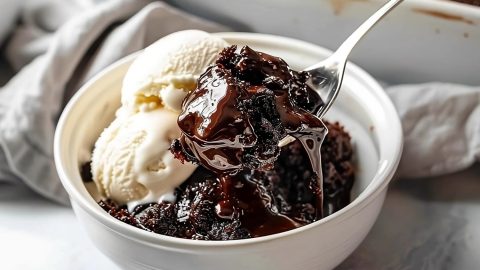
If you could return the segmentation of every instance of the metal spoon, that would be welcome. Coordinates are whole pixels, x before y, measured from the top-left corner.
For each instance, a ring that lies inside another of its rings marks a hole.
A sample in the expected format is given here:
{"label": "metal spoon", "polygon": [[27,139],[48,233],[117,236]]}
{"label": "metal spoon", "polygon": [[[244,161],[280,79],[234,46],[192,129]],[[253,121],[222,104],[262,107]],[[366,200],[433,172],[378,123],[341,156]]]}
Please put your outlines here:
{"label": "metal spoon", "polygon": [[[325,105],[318,111],[317,116],[322,118],[334,102],[339,92],[342,82],[348,56],[357,43],[368,33],[370,29],[394,8],[404,0],[390,0],[379,9],[349,36],[333,54],[326,59],[314,65],[309,67],[304,70],[312,74],[308,82],[307,82],[309,86],[318,91]],[[279,146],[287,145],[295,140],[292,136],[287,136],[279,142]]]}

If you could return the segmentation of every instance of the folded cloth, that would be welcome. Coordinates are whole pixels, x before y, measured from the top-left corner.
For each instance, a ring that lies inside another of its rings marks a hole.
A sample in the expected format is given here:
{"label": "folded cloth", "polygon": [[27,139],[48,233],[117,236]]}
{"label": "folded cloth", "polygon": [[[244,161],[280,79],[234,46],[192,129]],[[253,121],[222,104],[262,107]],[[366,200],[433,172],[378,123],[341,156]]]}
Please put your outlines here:
{"label": "folded cloth", "polygon": [[[42,195],[58,202],[67,203],[67,196],[59,181],[53,161],[53,136],[56,122],[64,104],[80,85],[93,75],[116,60],[146,46],[165,35],[182,29],[195,28],[211,32],[224,31],[223,27],[181,12],[163,3],[135,0],[85,1],[57,1],[41,0],[45,5],[37,4],[23,13],[24,18],[7,45],[7,55],[13,67],[20,70],[0,92],[0,181],[23,182]],[[480,87],[471,87],[441,83],[430,83],[419,85],[399,85],[386,88],[402,119],[405,138],[405,147],[398,173],[400,177],[422,177],[442,174],[464,169],[480,159]]]}
{"label": "folded cloth", "polygon": [[[62,108],[66,101],[78,87],[98,71],[124,56],[145,47],[163,36],[176,31],[193,28],[211,32],[225,31],[225,28],[182,12],[160,2],[133,0],[112,0],[84,7],[79,6],[75,13],[62,1],[42,1],[51,7],[55,6],[53,14],[48,13],[43,5],[37,5],[37,9],[23,14],[36,17],[22,20],[24,24],[13,35],[7,47],[8,55],[15,67],[21,69],[0,91],[0,163],[0,180],[12,181],[12,176],[26,184],[40,194],[57,202],[68,204],[68,197],[58,178],[53,160],[53,139],[55,126]],[[63,23],[51,17],[56,14],[63,14],[60,8],[65,8],[67,13],[75,16]],[[46,26],[62,25],[58,30],[45,31]]]}
{"label": "folded cloth", "polygon": [[0,43],[1,45],[3,41],[13,27],[14,23],[22,5],[23,0],[3,0],[1,1],[0,2],[0,9],[2,12],[2,16],[0,16]]}
{"label": "folded cloth", "polygon": [[402,121],[404,136],[404,150],[398,172],[399,177],[410,178],[433,176],[454,172],[467,168],[476,161],[480,161],[480,87],[474,87],[445,83],[429,83],[417,85],[398,85],[385,88],[396,108]]}

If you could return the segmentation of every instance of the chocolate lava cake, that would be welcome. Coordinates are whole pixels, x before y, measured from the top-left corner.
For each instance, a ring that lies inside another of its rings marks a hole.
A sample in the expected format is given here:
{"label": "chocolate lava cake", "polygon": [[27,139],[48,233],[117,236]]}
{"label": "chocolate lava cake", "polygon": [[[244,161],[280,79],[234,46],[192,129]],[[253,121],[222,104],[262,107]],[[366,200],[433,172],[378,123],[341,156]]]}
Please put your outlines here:
{"label": "chocolate lava cake", "polygon": [[[139,205],[130,212],[126,207],[109,200],[99,201],[100,206],[117,219],[145,230],[176,237],[201,240],[227,240],[257,237],[287,231],[313,222],[331,214],[350,203],[350,193],[354,179],[350,136],[339,123],[324,123],[314,115],[324,105],[318,94],[307,85],[308,73],[294,71],[280,58],[252,50],[247,46],[239,49],[234,45],[223,51],[214,65],[210,66],[199,78],[197,88],[185,98],[178,121],[182,136],[173,142],[171,150],[175,157],[183,162],[192,162],[201,165],[175,192],[175,201]],[[278,143],[289,134],[298,140],[283,147]],[[330,131],[326,136],[325,127]]]}
{"label": "chocolate lava cake", "polygon": [[[173,203],[167,202],[146,204],[138,206],[130,213],[125,206],[119,206],[110,200],[100,201],[99,205],[114,217],[124,222],[142,229],[170,236],[190,239],[213,240],[226,240],[250,238],[255,236],[241,223],[239,216],[233,219],[220,218],[216,213],[215,206],[222,198],[220,182],[211,172],[200,166],[176,191],[177,200]],[[308,156],[300,143],[296,141],[282,148],[273,169],[252,175],[244,171],[244,180],[258,183],[258,190],[269,201],[271,210],[291,218],[301,225],[305,225],[316,221],[315,210],[315,197],[307,186],[311,180],[312,171]],[[352,148],[349,134],[337,123],[330,124],[326,122],[329,132],[322,145],[322,158],[324,201],[324,215],[328,216],[346,206],[350,201],[350,193],[354,180],[354,171],[352,161]]]}

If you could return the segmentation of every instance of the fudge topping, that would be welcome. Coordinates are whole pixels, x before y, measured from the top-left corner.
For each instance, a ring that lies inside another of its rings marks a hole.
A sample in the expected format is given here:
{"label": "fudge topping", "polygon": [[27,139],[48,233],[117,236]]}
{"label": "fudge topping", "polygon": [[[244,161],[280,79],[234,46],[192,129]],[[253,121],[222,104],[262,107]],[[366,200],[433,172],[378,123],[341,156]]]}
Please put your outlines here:
{"label": "fudge topping", "polygon": [[222,219],[234,219],[239,218],[241,222],[254,237],[288,230],[300,226],[298,222],[280,213],[264,190],[265,188],[255,176],[272,168],[280,153],[279,142],[289,134],[299,140],[308,155],[313,173],[307,187],[316,197],[315,218],[320,219],[323,215],[322,175],[320,157],[320,146],[326,134],[325,125],[314,115],[323,104],[318,94],[306,85],[309,73],[292,71],[283,59],[253,50],[247,46],[238,51],[235,45],[223,50],[218,60],[199,79],[197,88],[187,96],[183,103],[183,110],[178,119],[178,124],[182,132],[181,137],[173,142],[171,149],[177,159],[198,163],[215,174],[218,180],[221,191],[221,198],[215,206],[216,214]]}
{"label": "fudge topping", "polygon": [[[237,179],[248,181],[244,194],[234,194],[243,202],[249,188],[254,187],[263,195],[255,197],[263,198],[271,205],[260,209],[264,209],[258,219],[245,219],[235,215],[232,219],[221,218],[216,212],[216,204],[224,199],[223,188],[218,177],[212,172],[200,166],[181,186],[176,189],[176,198],[174,202],[165,201],[140,205],[130,212],[125,205],[121,205],[109,200],[99,202],[100,206],[117,219],[142,229],[165,235],[183,238],[201,240],[228,240],[249,238],[266,234],[266,228],[261,226],[274,215],[278,213],[289,218],[300,225],[305,225],[316,221],[316,196],[309,187],[313,173],[308,155],[300,142],[296,141],[281,148],[279,156],[274,165],[273,169],[265,171],[256,171],[253,175],[250,170],[245,170],[236,175]],[[352,161],[353,150],[348,133],[337,123],[326,123],[329,131],[322,145],[322,157],[324,200],[324,215],[328,216],[346,206],[350,201],[350,193],[354,180],[354,167]],[[266,213],[264,208],[275,210]],[[235,188],[233,184],[227,188]],[[258,183],[259,188],[254,186]]]}

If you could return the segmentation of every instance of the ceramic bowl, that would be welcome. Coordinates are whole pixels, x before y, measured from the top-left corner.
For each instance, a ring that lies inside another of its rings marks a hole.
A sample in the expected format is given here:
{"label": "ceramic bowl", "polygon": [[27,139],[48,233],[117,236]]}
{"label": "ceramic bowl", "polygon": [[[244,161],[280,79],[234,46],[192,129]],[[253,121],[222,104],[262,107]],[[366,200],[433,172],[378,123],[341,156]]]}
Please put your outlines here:
{"label": "ceramic bowl", "polygon": [[[113,119],[115,110],[120,106],[120,89],[123,76],[136,55],[131,55],[110,66],[83,86],[70,101],[62,113],[55,136],[55,160],[59,175],[65,188],[70,196],[72,205],[78,219],[97,248],[119,265],[125,269],[202,270],[229,269],[266,269],[285,270],[330,269],[336,266],[350,254],[364,238],[374,223],[381,208],[387,191],[387,186],[397,167],[402,152],[402,134],[400,121],[392,104],[378,83],[364,71],[353,64],[348,64],[342,90],[327,118],[332,121],[340,121],[351,134],[354,145],[356,168],[356,180],[352,193],[352,202],[341,210],[321,220],[300,228],[277,234],[252,239],[224,241],[199,241],[175,238],[144,231],[116,220],[101,209],[86,188],[79,172],[79,167],[100,133]],[[255,49],[283,57],[294,69],[302,69],[328,56],[331,52],[315,45],[283,37],[246,33],[218,33],[230,44],[247,44]]]}

